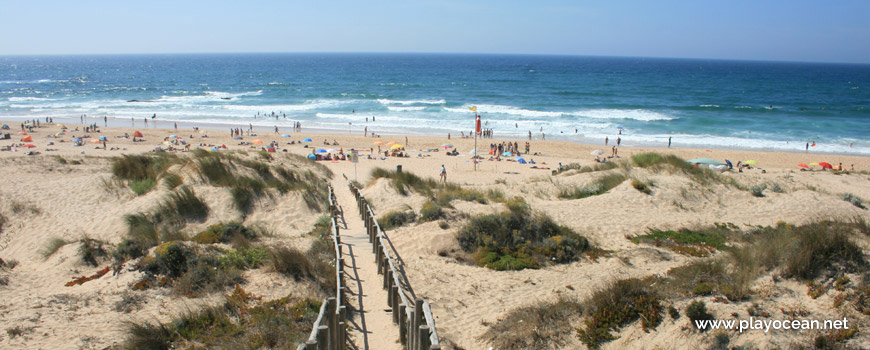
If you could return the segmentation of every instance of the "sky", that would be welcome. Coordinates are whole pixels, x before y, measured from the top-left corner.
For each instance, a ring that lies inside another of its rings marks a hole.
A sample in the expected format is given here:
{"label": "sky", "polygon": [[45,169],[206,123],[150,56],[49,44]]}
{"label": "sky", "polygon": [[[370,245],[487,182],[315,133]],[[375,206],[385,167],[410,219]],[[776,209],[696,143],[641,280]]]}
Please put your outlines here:
{"label": "sky", "polygon": [[129,1],[51,0],[36,1],[0,0],[0,55],[180,53],[275,52],[400,52],[538,54],[701,58],[818,62],[870,63],[870,1],[741,0],[719,1],[693,0],[624,1],[490,0],[380,0],[358,1],[268,0],[228,1],[219,0]]}

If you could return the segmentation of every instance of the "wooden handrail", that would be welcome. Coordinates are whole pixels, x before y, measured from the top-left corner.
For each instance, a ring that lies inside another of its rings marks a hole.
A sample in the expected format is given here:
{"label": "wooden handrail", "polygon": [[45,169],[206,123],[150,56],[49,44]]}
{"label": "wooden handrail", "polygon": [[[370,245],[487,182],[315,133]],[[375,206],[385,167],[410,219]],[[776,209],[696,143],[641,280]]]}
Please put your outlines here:
{"label": "wooden handrail", "polygon": [[405,348],[413,350],[431,350],[440,349],[440,342],[429,302],[415,297],[410,287],[410,283],[403,269],[397,267],[401,259],[395,248],[378,223],[373,210],[358,188],[349,181],[347,181],[349,188],[354,195],[374,249],[378,265],[378,273],[384,275],[384,287],[388,293],[388,302],[393,311],[393,321],[399,325],[401,342]]}

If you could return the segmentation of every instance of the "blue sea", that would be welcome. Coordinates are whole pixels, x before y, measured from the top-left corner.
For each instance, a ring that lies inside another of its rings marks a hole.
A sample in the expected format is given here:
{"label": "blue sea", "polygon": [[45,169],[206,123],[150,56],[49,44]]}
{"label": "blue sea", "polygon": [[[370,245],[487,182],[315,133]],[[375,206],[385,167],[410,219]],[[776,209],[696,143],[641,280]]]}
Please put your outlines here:
{"label": "blue sea", "polygon": [[194,55],[0,56],[0,119],[17,120],[50,117],[76,122],[82,114],[96,120],[107,116],[114,125],[126,126],[156,114],[158,121],[205,125],[212,124],[289,129],[294,122],[301,121],[303,128],[362,133],[364,128],[382,134],[439,135],[467,133],[474,128],[473,106],[497,138],[526,138],[531,130],[533,137],[603,144],[605,136],[614,141],[621,126],[624,146],[665,146],[671,137],[675,146],[803,151],[806,143],[816,141],[814,152],[870,155],[870,65],[567,56],[427,54],[204,54]]}

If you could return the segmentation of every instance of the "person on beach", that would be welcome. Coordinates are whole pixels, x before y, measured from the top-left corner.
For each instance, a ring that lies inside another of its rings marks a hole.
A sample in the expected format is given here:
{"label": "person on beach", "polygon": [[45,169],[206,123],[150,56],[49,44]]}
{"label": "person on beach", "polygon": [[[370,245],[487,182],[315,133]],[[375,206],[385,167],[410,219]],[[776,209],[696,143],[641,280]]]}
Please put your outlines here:
{"label": "person on beach", "polygon": [[447,176],[447,174],[445,166],[442,164],[440,171],[440,176],[441,182],[446,182]]}
{"label": "person on beach", "polygon": [[672,137],[669,137],[668,144],[668,148],[671,148],[671,145]]}
{"label": "person on beach", "polygon": [[104,121],[106,128],[107,126],[107,116],[104,116]]}
{"label": "person on beach", "polygon": [[177,132],[178,129],[177,122],[175,122],[174,124],[174,128]]}
{"label": "person on beach", "polygon": [[528,137],[530,141],[532,138],[532,134],[530,130],[528,133]]}
{"label": "person on beach", "polygon": [[605,146],[608,145],[609,141],[609,137],[605,137]]}
{"label": "person on beach", "polygon": [[144,120],[145,127],[149,126],[148,125],[148,120],[147,118],[143,118]]}
{"label": "person on beach", "polygon": [[807,142],[805,148],[805,153],[808,153],[809,143],[810,142]]}

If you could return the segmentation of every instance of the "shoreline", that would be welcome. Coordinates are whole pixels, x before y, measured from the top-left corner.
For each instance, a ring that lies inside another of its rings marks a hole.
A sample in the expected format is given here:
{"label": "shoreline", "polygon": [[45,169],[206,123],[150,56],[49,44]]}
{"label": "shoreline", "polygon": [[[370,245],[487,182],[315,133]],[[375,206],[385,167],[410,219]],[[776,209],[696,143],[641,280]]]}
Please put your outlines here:
{"label": "shoreline", "polygon": [[[689,143],[685,144],[675,143],[673,148],[666,147],[665,143],[635,142],[628,139],[623,140],[622,147],[656,150],[681,149],[686,150],[712,150],[726,152],[750,152],[800,154],[826,156],[837,156],[870,158],[870,148],[867,153],[860,152],[850,153],[827,151],[815,151],[805,152],[798,149],[787,149],[764,147],[723,147],[718,145],[714,146]],[[179,133],[189,132],[193,127],[197,127],[201,130],[207,130],[219,132],[232,128],[247,130],[245,123],[220,122],[200,122],[153,119],[148,118],[151,123],[145,128],[142,119],[135,119],[132,126],[127,125],[126,120],[116,117],[108,117],[108,128],[125,128],[143,130],[174,129],[172,124],[177,123],[179,128]],[[484,142],[506,141],[529,142],[564,142],[602,149],[613,147],[617,135],[611,138],[611,142],[607,145],[592,143],[592,138],[581,136],[576,140],[560,138],[549,140],[540,140],[540,133],[532,133],[533,137],[530,141],[527,137],[516,137],[512,133],[487,139],[479,138],[478,143]],[[302,133],[309,133],[340,136],[360,136],[364,130],[362,126],[351,126],[352,132],[344,132],[339,128],[307,127],[303,122],[302,127]],[[388,131],[378,133],[378,135],[392,137],[427,137],[448,139],[445,135],[421,132],[411,132],[405,133]],[[42,123],[45,118],[11,117],[5,116],[0,118],[0,124],[5,123],[10,124],[10,130],[14,133],[18,131],[15,125],[25,121],[37,119]],[[55,124],[65,124],[71,126],[79,126],[83,125],[77,117],[52,117]],[[246,123],[252,125],[255,132],[270,133],[274,131],[274,127],[264,126],[261,119],[259,124],[254,124],[254,120]],[[98,127],[104,128],[103,119],[98,117],[86,117],[85,122],[91,124],[96,123]],[[292,128],[278,126],[280,134],[294,134]],[[452,135],[451,140],[473,140],[473,138],[463,138]],[[697,138],[704,135],[682,135]],[[292,119],[283,119],[285,123]],[[630,133],[622,136],[631,137]]]}

